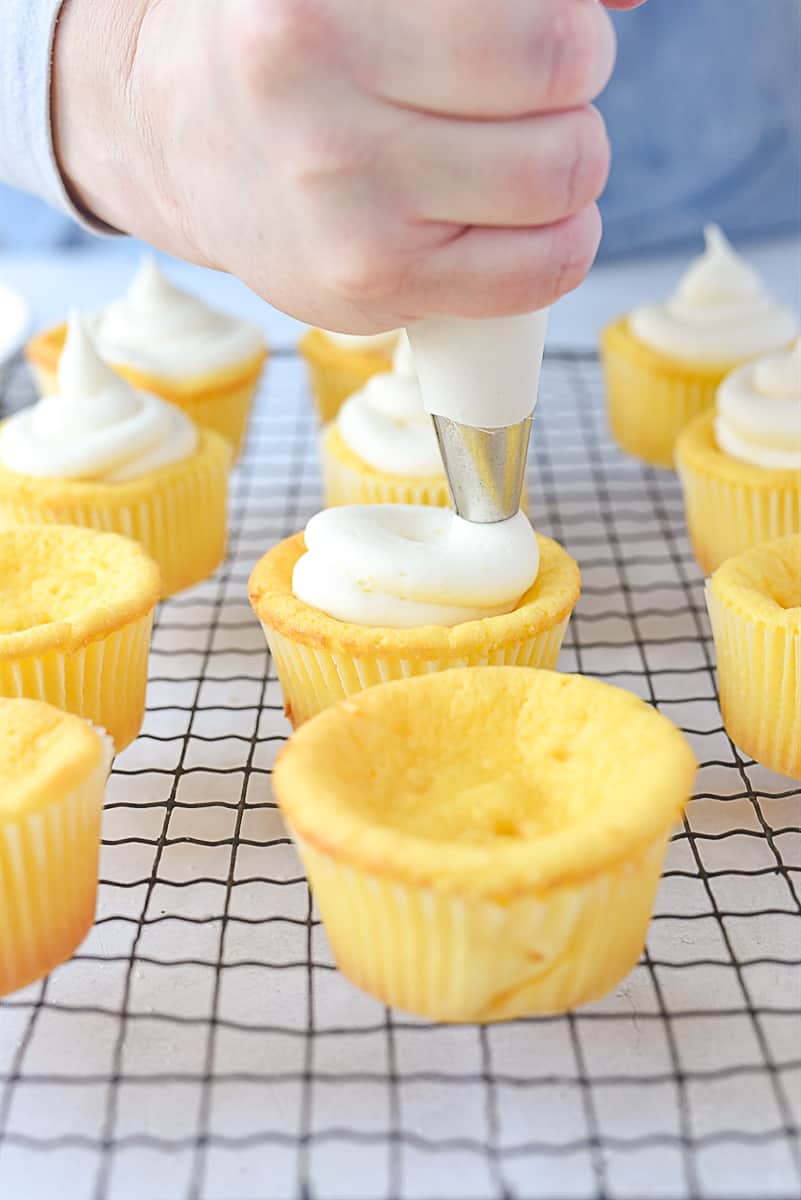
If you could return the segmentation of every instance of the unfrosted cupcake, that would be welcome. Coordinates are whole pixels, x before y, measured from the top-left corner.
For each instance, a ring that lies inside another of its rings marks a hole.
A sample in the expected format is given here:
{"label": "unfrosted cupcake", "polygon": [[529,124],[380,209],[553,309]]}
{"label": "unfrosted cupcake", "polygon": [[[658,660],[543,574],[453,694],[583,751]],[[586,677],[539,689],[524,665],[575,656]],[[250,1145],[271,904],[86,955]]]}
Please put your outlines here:
{"label": "unfrosted cupcake", "polygon": [[70,711],[107,730],[119,752],[136,737],[143,720],[150,634],[160,589],[159,568],[137,543],[118,535],[66,526],[32,526],[0,531],[0,696],[41,700]]}
{"label": "unfrosted cupcake", "polygon": [[[237,454],[244,437],[250,408],[267,354],[264,336],[256,325],[219,312],[167,280],[151,257],[144,257],[125,295],[98,313],[84,314],[100,355],[136,388],[158,396],[183,410],[197,425],[217,431],[230,440]],[[66,322],[30,340],[26,352],[41,391],[45,394],[58,390],[58,364],[67,333]]]}
{"label": "unfrosted cupcake", "polygon": [[0,967],[0,996],[41,978],[74,952],[94,922],[103,796],[113,751],[108,738],[81,719],[34,700],[0,698]]}
{"label": "unfrosted cupcake", "polygon": [[390,682],[336,705],[305,725],[282,751],[272,776],[277,799],[302,857],[338,966],[351,980],[386,1003],[434,1020],[484,1022],[570,1009],[606,994],[635,964],[641,954],[668,839],[690,793],[696,764],[685,739],[665,717],[630,693],[590,679],[544,671],[483,667]]}
{"label": "unfrosted cupcake", "polygon": [[407,505],[377,505],[331,508],[312,518],[305,531],[278,544],[254,567],[249,588],[251,602],[265,633],[281,682],[288,719],[296,726],[335,701],[386,680],[462,666],[493,665],[555,666],[568,620],[580,593],[578,565],[557,543],[534,533],[524,514],[494,525],[473,525],[445,509]]}
{"label": "unfrosted cupcake", "polygon": [[334,419],[345,400],[363,387],[373,375],[391,370],[393,354],[400,330],[374,335],[352,335],[335,333],[314,328],[305,333],[298,346],[307,364],[312,394],[321,424],[326,425]]}
{"label": "unfrosted cupcake", "polygon": [[757,273],[737,255],[717,225],[705,229],[706,251],[685,273],[674,294],[665,303],[642,306],[605,329],[600,343],[606,379],[608,415],[613,435],[623,449],[655,466],[672,467],[676,440],[682,429],[695,417],[713,405],[717,389],[726,374],[752,358],[788,347],[799,332],[795,315],[772,299]]}
{"label": "unfrosted cupcake", "polygon": [[58,368],[58,391],[0,423],[0,528],[25,523],[75,524],[121,533],[139,540],[161,567],[163,595],[168,596],[206,578],[223,560],[226,541],[227,483],[232,453],[230,442],[214,431],[197,427],[181,410],[152,394],[138,391],[101,360],[80,317],[73,317]]}
{"label": "unfrosted cupcake", "polygon": [[801,531],[801,340],[789,351],[776,353],[747,364],[728,375],[718,389],[715,409],[696,418],[680,435],[676,449],[676,463],[683,489],[690,536],[698,563],[707,574],[733,555],[759,543]]}
{"label": "unfrosted cupcake", "polygon": [[725,728],[736,745],[764,766],[796,779],[801,778],[801,535],[794,535],[756,547],[726,561],[710,578],[706,595],[716,652],[721,707]]}
{"label": "unfrosted cupcake", "polygon": [[431,417],[425,410],[406,332],[401,335],[394,355],[392,371],[373,376],[362,389],[347,399],[338,414],[323,433],[321,446],[325,502],[327,506],[363,503],[398,503],[443,506],[449,505],[449,491]]}

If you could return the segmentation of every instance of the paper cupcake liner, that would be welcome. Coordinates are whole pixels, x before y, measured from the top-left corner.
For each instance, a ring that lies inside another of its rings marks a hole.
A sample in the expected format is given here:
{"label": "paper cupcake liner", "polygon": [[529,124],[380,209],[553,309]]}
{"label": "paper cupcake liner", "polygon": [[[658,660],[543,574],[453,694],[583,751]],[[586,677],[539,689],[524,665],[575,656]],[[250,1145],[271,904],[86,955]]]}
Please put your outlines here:
{"label": "paper cupcake liner", "polygon": [[255,374],[243,381],[228,388],[208,393],[189,394],[180,397],[172,395],[164,397],[182,410],[199,426],[216,431],[232,444],[235,456],[239,456],[246,433],[252,403],[259,383],[261,367]]}
{"label": "paper cupcake liner", "polygon": [[583,882],[495,901],[476,896],[447,894],[397,881],[341,861],[295,837],[339,969],[360,987],[387,1004],[433,1020],[451,1022],[486,1022],[568,1010],[604,995],[636,964],[643,948],[669,832],[646,847],[638,857]]}
{"label": "paper cupcake liner", "polygon": [[743,751],[763,766],[796,779],[801,778],[801,628],[794,631],[767,625],[721,602],[708,585],[706,597],[716,652],[720,701],[724,725],[732,741]]}
{"label": "paper cupcake liner", "polygon": [[617,322],[604,331],[601,342],[602,358],[606,387],[607,411],[612,434],[623,450],[651,465],[673,469],[675,442],[683,429],[697,415],[714,405],[717,389],[728,369],[693,368],[691,364],[669,363],[640,344],[628,331],[626,322]]}
{"label": "paper cupcake liner", "polygon": [[15,487],[16,479],[27,481],[27,477],[17,477],[6,471],[0,482],[0,528],[22,524],[69,524],[123,534],[139,542],[160,565],[163,599],[205,579],[219,566],[226,552],[227,480],[231,454],[230,444],[218,435],[204,431],[204,446],[186,461],[153,476],[153,489],[133,489],[135,499],[125,502],[126,485],[121,485],[118,496],[112,486],[75,486],[66,480],[62,494],[55,493],[51,485],[38,496],[35,489]]}
{"label": "paper cupcake liner", "polygon": [[0,821],[0,996],[24,986],[46,974],[74,952],[94,922],[98,876],[98,862],[104,791],[110,760],[110,748],[105,760],[84,783],[65,797],[54,797],[52,802],[35,811]]}
{"label": "paper cupcake liner", "polygon": [[391,359],[382,355],[351,351],[332,345],[318,330],[311,330],[300,340],[299,349],[307,365],[312,396],[321,425],[327,425],[335,418],[345,400],[355,392],[361,390],[373,375],[391,370]]}
{"label": "paper cupcake liner", "polygon": [[325,507],[352,504],[374,504],[389,503],[412,504],[440,507],[450,507],[450,495],[445,475],[428,477],[392,475],[375,469],[366,464],[362,465],[356,455],[349,451],[347,459],[337,451],[336,427],[330,426],[322,433],[321,452]]}
{"label": "paper cupcake liner", "polygon": [[55,650],[39,655],[0,659],[0,695],[11,698],[25,698],[43,701],[87,719],[108,732],[118,753],[136,738],[144,717],[149,648],[153,619],[152,611],[120,629],[71,653],[63,653]]}
{"label": "paper cupcake liner", "polygon": [[796,487],[757,487],[745,480],[741,482],[718,477],[687,461],[680,449],[677,458],[677,468],[683,491],[687,522],[694,554],[702,570],[708,575],[727,559],[758,544],[801,531],[801,480]]}
{"label": "paper cupcake liner", "polygon": [[287,717],[295,727],[337,701],[382,682],[445,670],[450,668],[493,665],[540,667],[550,669],[555,667],[568,621],[568,616],[554,626],[524,639],[516,639],[490,652],[429,658],[411,658],[395,653],[386,655],[376,654],[359,657],[293,641],[266,625],[262,625],[282,687]]}

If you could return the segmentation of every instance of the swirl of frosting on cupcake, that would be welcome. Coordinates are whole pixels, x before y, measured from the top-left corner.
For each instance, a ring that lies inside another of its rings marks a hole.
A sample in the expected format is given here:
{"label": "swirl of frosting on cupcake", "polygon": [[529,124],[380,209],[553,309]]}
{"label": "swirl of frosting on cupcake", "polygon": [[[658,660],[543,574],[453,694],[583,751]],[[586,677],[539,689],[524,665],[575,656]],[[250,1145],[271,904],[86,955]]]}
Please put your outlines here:
{"label": "swirl of frosting on cupcake", "polygon": [[81,317],[73,313],[59,364],[57,393],[42,397],[37,403],[10,417],[0,430],[0,459],[5,467],[17,473],[39,477],[97,481],[110,484],[126,482],[191,455],[197,447],[198,431],[186,414],[152,394],[136,391],[100,359]]}
{"label": "swirl of frosting on cupcake", "polygon": [[705,230],[706,249],[702,256],[690,266],[672,296],[663,304],[636,308],[630,318],[631,331],[646,345],[669,356],[701,363],[736,363],[786,347],[798,333],[798,324],[793,313],[772,298],[759,276],[735,251],[717,225],[708,225]]}
{"label": "swirl of frosting on cupcake", "polygon": [[401,331],[397,329],[371,335],[349,334],[339,333],[327,330],[323,331],[330,340],[343,349],[366,353],[378,354],[388,356],[392,354]]}
{"label": "swirl of frosting on cupcake", "polygon": [[467,522],[450,510],[422,506],[390,504],[340,507],[321,511],[309,521],[305,533],[306,552],[295,564],[291,588],[297,598],[339,620],[370,626],[409,628],[430,625],[450,626],[512,611],[537,577],[540,557],[535,533],[526,517],[520,512],[505,522],[483,525]]}
{"label": "swirl of frosting on cupcake", "polygon": [[737,459],[768,469],[801,469],[801,338],[790,351],[772,354],[740,368],[728,375],[718,389],[714,430],[719,449]]}
{"label": "swirl of frosting on cupcake", "polygon": [[392,372],[375,375],[367,383],[364,388],[349,398],[341,409],[336,422],[339,433],[346,445],[365,462],[378,470],[392,474],[433,477],[442,475],[443,467],[431,418],[425,409],[407,335],[403,331],[394,355]]}
{"label": "swirl of frosting on cupcake", "polygon": [[251,360],[265,351],[264,336],[256,325],[219,312],[167,280],[151,256],[145,256],[136,272],[125,295],[87,319],[98,350],[106,361],[170,379],[200,375]]}

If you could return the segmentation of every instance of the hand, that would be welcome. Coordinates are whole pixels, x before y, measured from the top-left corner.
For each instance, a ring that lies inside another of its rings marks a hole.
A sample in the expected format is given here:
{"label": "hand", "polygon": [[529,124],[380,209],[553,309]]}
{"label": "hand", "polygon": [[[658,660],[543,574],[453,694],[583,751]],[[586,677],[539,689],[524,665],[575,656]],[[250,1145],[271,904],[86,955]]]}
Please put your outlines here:
{"label": "hand", "polygon": [[[614,33],[608,16],[597,0],[337,0],[70,0],[66,0],[56,35],[53,98],[56,147],[68,185],[79,202],[104,221],[179,256],[233,273],[273,304],[312,324],[352,332],[372,332],[437,312],[481,318],[545,306],[580,283],[592,263],[601,233],[596,201],[606,181],[610,155],[603,121],[590,103],[608,82],[614,60]],[[609,7],[631,7],[639,0],[609,0]]]}

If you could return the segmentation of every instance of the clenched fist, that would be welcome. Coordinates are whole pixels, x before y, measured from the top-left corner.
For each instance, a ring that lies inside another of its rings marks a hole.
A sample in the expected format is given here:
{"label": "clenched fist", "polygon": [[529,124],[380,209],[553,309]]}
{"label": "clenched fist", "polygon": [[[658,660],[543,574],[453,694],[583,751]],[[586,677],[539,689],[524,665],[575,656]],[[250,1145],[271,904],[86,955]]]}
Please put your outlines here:
{"label": "clenched fist", "polygon": [[[188,0],[66,0],[56,33],[53,98],[56,148],[66,180],[79,203],[95,216],[179,256],[233,273],[273,304],[310,323],[344,331],[373,332],[432,314],[495,316],[544,306],[581,282],[594,258],[601,232],[596,202],[608,176],[609,150],[603,122],[591,102],[605,86],[613,66],[615,34],[599,0]],[[634,7],[638,0],[610,0],[609,7]]]}

